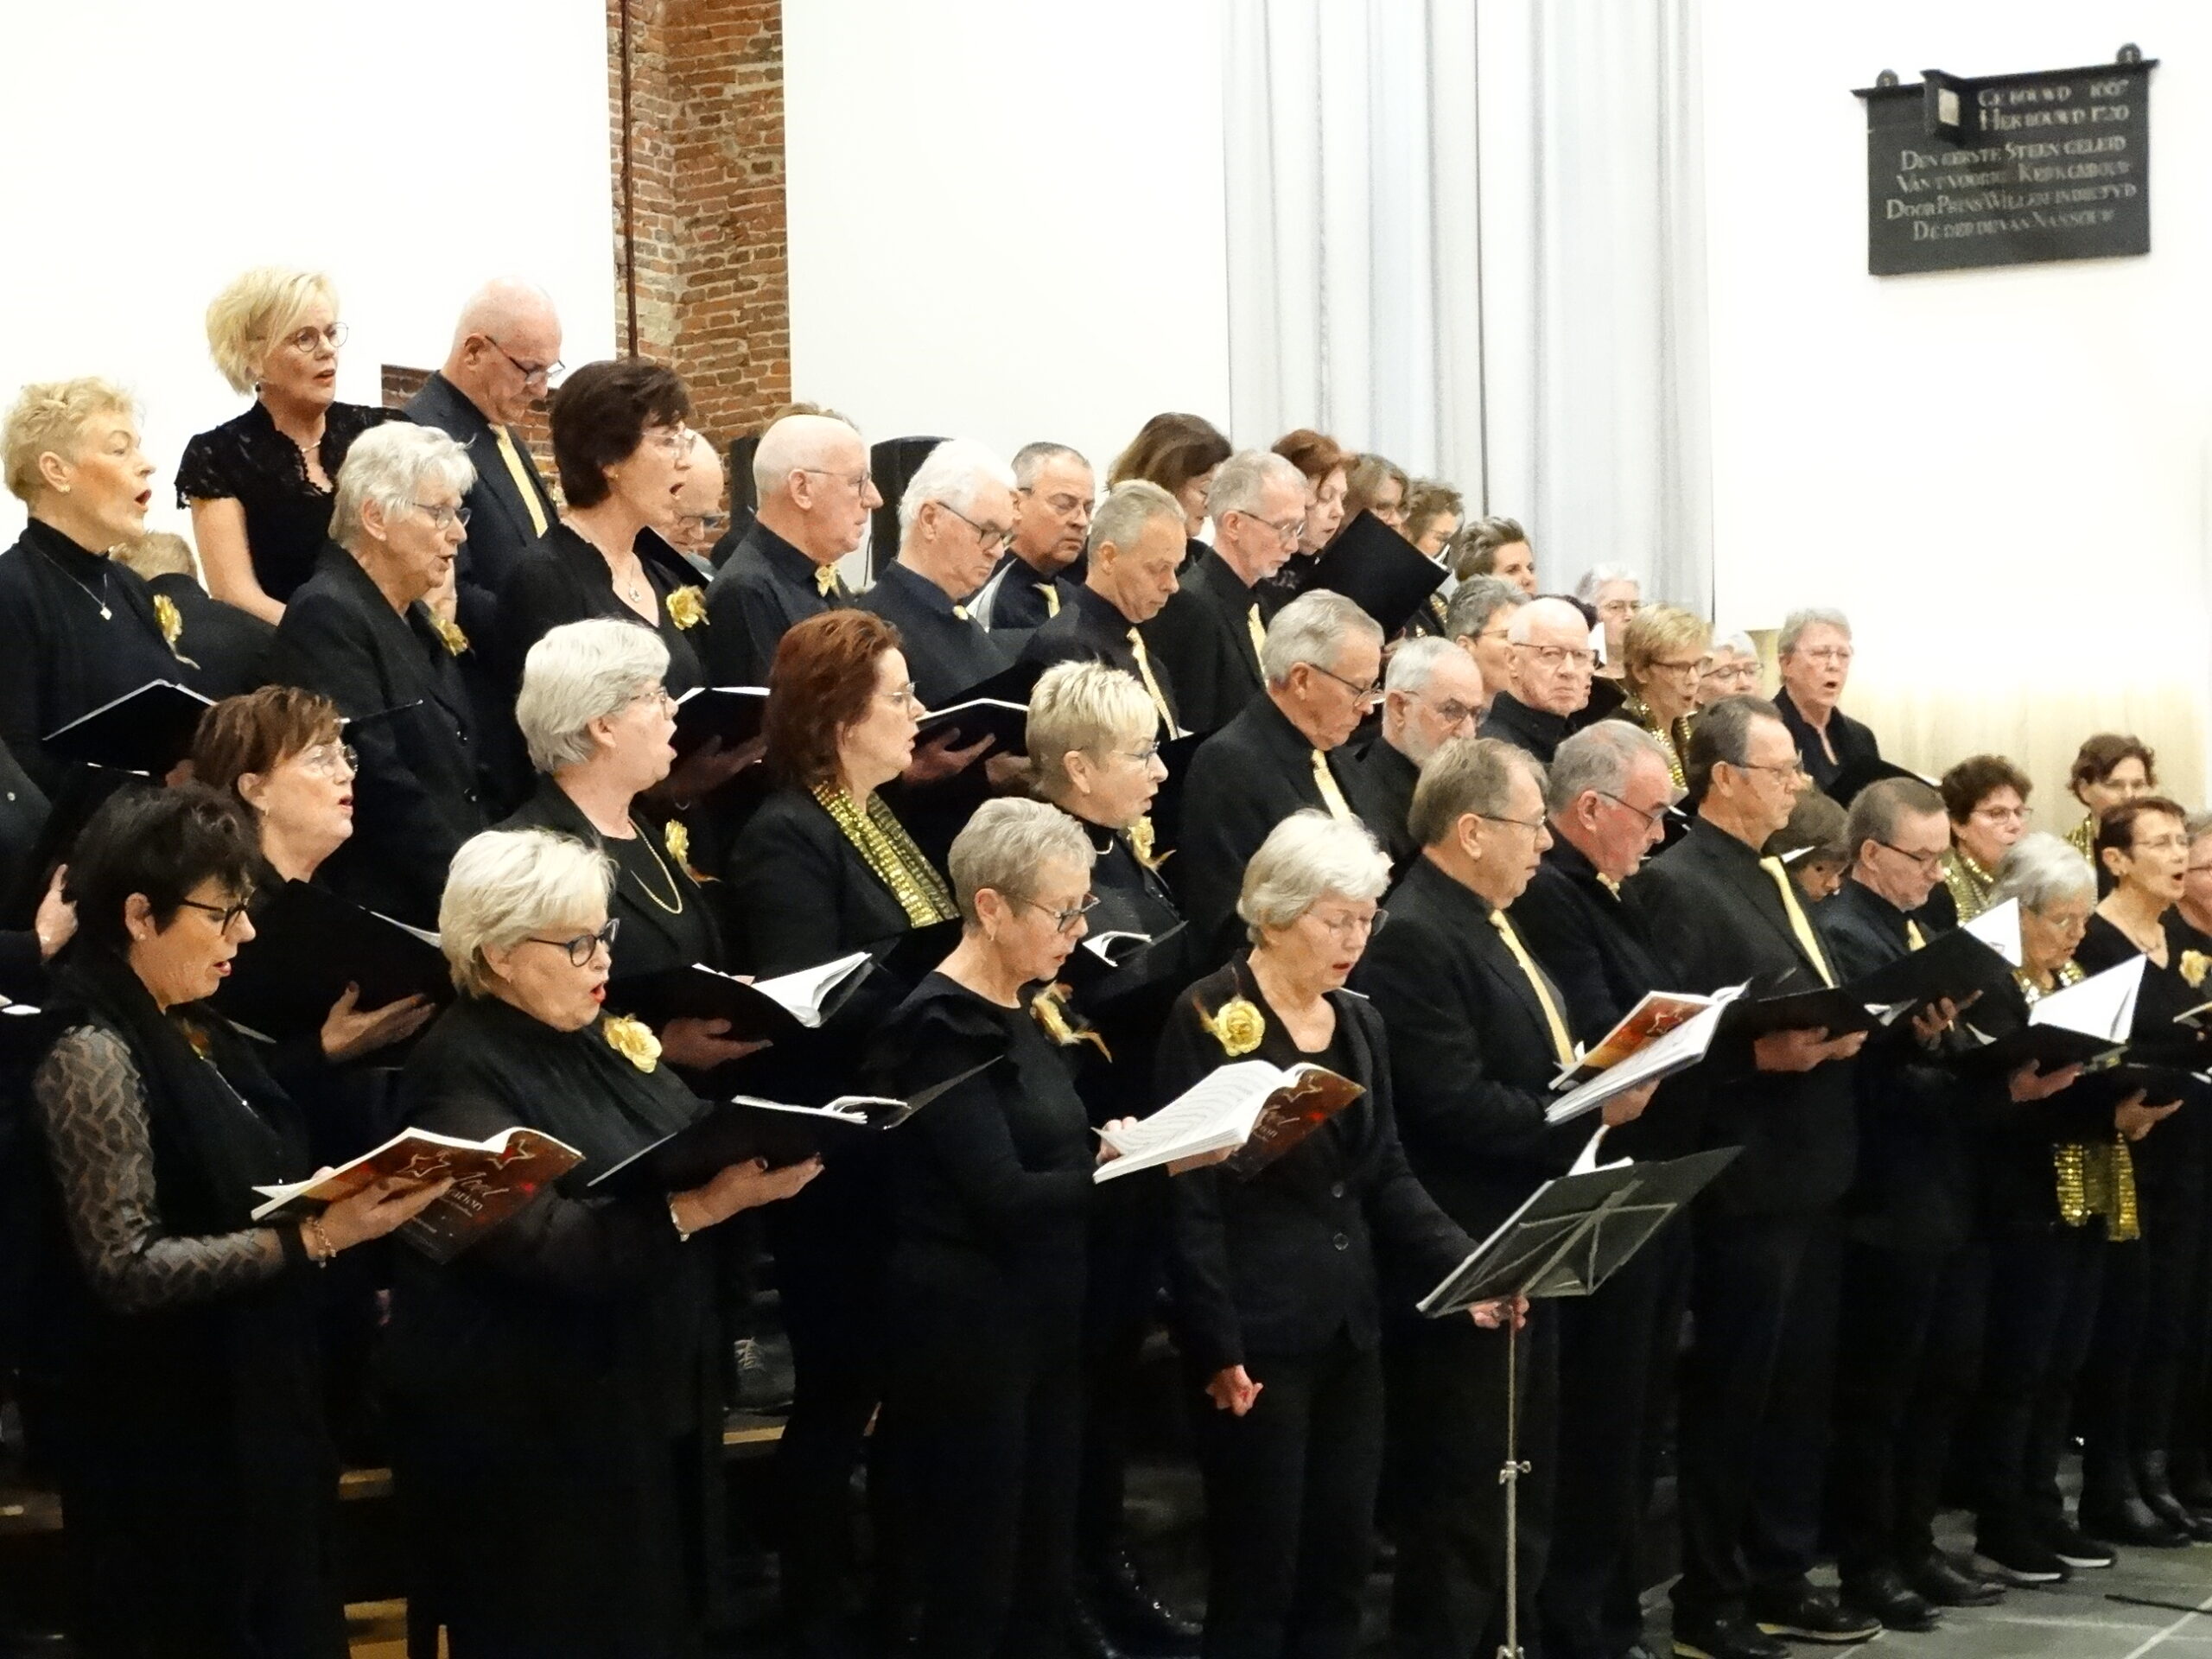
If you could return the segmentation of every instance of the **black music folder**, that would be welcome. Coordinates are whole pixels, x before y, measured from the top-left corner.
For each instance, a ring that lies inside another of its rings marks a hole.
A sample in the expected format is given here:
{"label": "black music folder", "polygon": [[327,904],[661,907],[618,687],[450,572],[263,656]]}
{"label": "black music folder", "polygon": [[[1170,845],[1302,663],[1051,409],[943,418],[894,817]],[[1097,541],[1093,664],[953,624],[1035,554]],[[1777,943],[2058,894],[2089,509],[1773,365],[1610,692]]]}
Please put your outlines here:
{"label": "black music folder", "polygon": [[218,1013],[255,1034],[276,1041],[317,1031],[349,984],[359,984],[358,1009],[369,1011],[415,994],[445,1002],[454,995],[449,968],[441,949],[420,932],[309,883],[289,881],[253,906],[254,938],[241,947],[212,1001]]}
{"label": "black music folder", "polygon": [[48,734],[42,743],[56,758],[159,778],[190,753],[200,719],[213,700],[176,682],[151,681]]}
{"label": "black music folder", "polygon": [[1382,627],[1387,639],[1398,633],[1425,601],[1446,581],[1447,572],[1410,542],[1364,510],[1350,520],[1320,556],[1306,588],[1328,588],[1354,601]]}

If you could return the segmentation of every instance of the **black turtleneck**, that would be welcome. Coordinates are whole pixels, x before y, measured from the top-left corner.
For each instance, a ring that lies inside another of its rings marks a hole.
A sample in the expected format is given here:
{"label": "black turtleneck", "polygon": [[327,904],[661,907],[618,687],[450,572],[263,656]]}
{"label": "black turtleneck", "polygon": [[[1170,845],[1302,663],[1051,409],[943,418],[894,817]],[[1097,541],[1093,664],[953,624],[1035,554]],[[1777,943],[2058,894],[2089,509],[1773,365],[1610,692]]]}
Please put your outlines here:
{"label": "black turtleneck", "polygon": [[1482,736],[1497,738],[1519,747],[1548,766],[1552,762],[1560,743],[1571,733],[1570,717],[1552,714],[1529,707],[1509,691],[1497,691],[1480,728]]}

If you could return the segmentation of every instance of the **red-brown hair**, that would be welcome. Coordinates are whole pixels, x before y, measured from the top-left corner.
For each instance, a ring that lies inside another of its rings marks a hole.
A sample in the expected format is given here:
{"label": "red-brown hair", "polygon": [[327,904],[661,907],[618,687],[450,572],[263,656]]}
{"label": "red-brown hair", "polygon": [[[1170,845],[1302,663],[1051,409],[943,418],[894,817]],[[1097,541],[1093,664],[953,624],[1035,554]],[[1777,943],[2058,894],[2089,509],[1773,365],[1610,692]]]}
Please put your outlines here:
{"label": "red-brown hair", "polygon": [[793,626],[781,638],[772,670],[763,728],[767,766],[780,782],[807,787],[836,779],[838,736],[866,715],[876,690],[877,660],[887,652],[902,647],[898,629],[870,612],[841,607],[811,617]]}
{"label": "red-brown hair", "polygon": [[1355,457],[1338,444],[1334,439],[1311,429],[1298,429],[1282,436],[1273,447],[1274,452],[1292,462],[1313,487],[1318,488],[1333,471],[1348,468]]}
{"label": "red-brown hair", "polygon": [[195,731],[192,755],[195,780],[235,795],[238,778],[247,774],[265,775],[281,764],[321,744],[339,741],[343,728],[338,706],[323,696],[296,687],[273,685],[216,702],[203,713]]}
{"label": "red-brown hair", "polygon": [[1151,416],[1109,467],[1107,481],[1109,487],[1134,479],[1153,482],[1173,493],[1226,461],[1232,452],[1230,442],[1212,423],[1196,415],[1169,411]]}
{"label": "red-brown hair", "polygon": [[2107,733],[2092,735],[2082,742],[2069,772],[2069,788],[2077,794],[2085,784],[2105,782],[2120,764],[2131,758],[2139,760],[2145,770],[2146,782],[2154,788],[2158,782],[2154,752],[2133,734]]}

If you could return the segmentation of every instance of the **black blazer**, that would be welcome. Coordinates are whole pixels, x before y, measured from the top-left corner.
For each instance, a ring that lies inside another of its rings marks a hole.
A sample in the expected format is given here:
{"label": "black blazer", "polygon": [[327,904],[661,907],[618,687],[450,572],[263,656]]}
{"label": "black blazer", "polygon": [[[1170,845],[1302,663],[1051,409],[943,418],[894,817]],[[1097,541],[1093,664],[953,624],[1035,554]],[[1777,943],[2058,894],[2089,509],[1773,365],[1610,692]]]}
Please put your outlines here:
{"label": "black blazer", "polygon": [[1249,588],[1213,548],[1196,543],[1200,550],[1182,569],[1179,591],[1141,630],[1154,659],[1173,673],[1179,696],[1179,712],[1188,730],[1211,733],[1227,724],[1262,690],[1263,676],[1258,652],[1251,639],[1249,616],[1256,606],[1263,626],[1270,613],[1257,592]]}
{"label": "black blazer", "polygon": [[866,945],[897,937],[910,927],[906,912],[808,791],[789,786],[772,793],[748,822],[735,844],[728,876],[747,934],[736,957],[748,972],[770,976],[818,964]]}
{"label": "black blazer", "polygon": [[963,605],[958,605],[936,583],[906,566],[894,563],[886,566],[869,591],[859,601],[859,607],[881,617],[898,629],[910,675],[925,708],[942,708],[961,700],[963,694],[1013,664],[1014,653],[1006,640],[993,637]]}
{"label": "black blazer", "polygon": [[1554,760],[1559,745],[1573,729],[1570,718],[1541,711],[1523,703],[1510,691],[1498,690],[1481,723],[1480,735],[1503,741],[1521,748],[1548,766]]}
{"label": "black blazer", "polygon": [[1642,911],[1603,883],[1588,858],[1554,831],[1554,845],[1542,855],[1538,869],[1509,912],[1523,940],[1559,986],[1565,998],[1565,1013],[1573,1037],[1586,1046],[1596,1043],[1648,993],[1662,988],[1662,975]]}
{"label": "black blazer", "polygon": [[[1098,1031],[1108,1052],[1103,1055],[1089,1043],[1078,1043],[1065,1052],[1078,1062],[1077,1085],[1096,1125],[1119,1116],[1147,1115],[1157,1103],[1153,1095],[1154,1060],[1160,1027],[1173,1000],[1206,963],[1198,959],[1185,929],[1143,985],[1125,984],[1111,1000],[1101,995],[1102,982],[1077,982],[1072,998],[1083,1018]],[[1182,920],[1162,877],[1137,861],[1126,835],[1085,823],[1084,829],[1095,854],[1090,886],[1097,902],[1087,918],[1089,937],[1116,931],[1162,936]],[[1077,977],[1064,970],[1064,982]]]}
{"label": "black blazer", "polygon": [[[459,623],[471,639],[489,645],[499,638],[497,595],[524,552],[540,535],[501,453],[493,424],[461,391],[439,372],[434,372],[404,408],[410,420],[442,431],[465,446],[475,470],[475,480],[463,500],[472,518],[457,565]],[[559,514],[529,449],[518,435],[513,444],[550,529]]]}
{"label": "black blazer", "polygon": [[[1143,677],[1129,635],[1136,627],[1112,603],[1086,586],[1074,589],[1071,602],[1030,636],[1021,652],[1022,660],[1048,665],[1065,662],[1098,662],[1110,664],[1141,681]],[[1177,685],[1167,665],[1152,654],[1149,639],[1146,641],[1147,656],[1154,678],[1179,729],[1183,726]]]}
{"label": "black blazer", "polygon": [[658,620],[649,626],[615,594],[611,570],[599,551],[569,525],[557,523],[519,556],[499,591],[500,641],[495,654],[518,684],[528,648],[555,626],[587,619],[609,618],[652,628],[671,653],[665,683],[671,695],[680,696],[705,683],[701,651],[694,642],[707,626],[697,612],[688,626],[677,620],[671,596],[687,588],[702,606],[704,595],[696,571],[652,531],[641,532],[635,550],[656,601]]}
{"label": "black blazer", "polygon": [[[1472,1241],[1437,1205],[1410,1170],[1395,1125],[1389,1048],[1382,1018],[1364,998],[1342,990],[1330,995],[1338,1018],[1337,1067],[1367,1091],[1319,1130],[1249,1179],[1211,1166],[1173,1178],[1171,1273],[1176,1329],[1185,1358],[1206,1377],[1256,1355],[1296,1355],[1318,1351],[1343,1332],[1363,1351],[1377,1344],[1385,1315],[1409,1314],[1414,1302],[1472,1249]],[[1240,957],[1180,996],[1161,1036],[1157,1092],[1163,1104],[1231,1058],[1200,1019],[1240,995],[1261,1008],[1268,1028],[1254,1057],[1286,1067],[1308,1058],[1295,1048]]]}
{"label": "black blazer", "polygon": [[1418,859],[1387,898],[1392,925],[1370,940],[1355,979],[1389,1031],[1393,1093],[1408,1162],[1421,1183],[1460,1226],[1477,1238],[1487,1236],[1543,1180],[1566,1173],[1599,1125],[1587,1118],[1554,1128],[1543,1120],[1560,1064],[1540,1001],[1496,927],[1489,903],[1424,857]]}
{"label": "black blazer", "polygon": [[969,605],[971,611],[985,627],[996,634],[1013,636],[1008,643],[1018,645],[1023,635],[1045,623],[1071,602],[1077,585],[1058,572],[1046,578],[1010,550],[1003,555],[991,576]]}
{"label": "black blazer", "polygon": [[[1856,1065],[1859,1147],[1856,1176],[1845,1205],[1852,1236],[1885,1249],[1934,1252],[1963,1245],[1974,1230],[1980,1181],[1976,1159],[1991,1090],[1985,1080],[1965,1081],[1921,1050],[1908,1024],[1872,1034]],[[1909,955],[1908,916],[1854,877],[1847,877],[1836,894],[1817,911],[1817,923],[1840,979],[1853,980]],[[1923,914],[1910,918],[1927,929]]]}
{"label": "black blazer", "polygon": [[826,597],[817,584],[817,566],[800,550],[756,521],[719,569],[706,591],[709,623],[705,665],[710,684],[730,686],[766,686],[779,640],[791,626],[835,605],[852,602],[841,586]]}
{"label": "black blazer", "polygon": [[175,572],[150,578],[146,586],[155,599],[167,599],[175,608],[181,628],[172,649],[191,662],[190,683],[217,701],[251,691],[264,683],[267,654],[275,632],[274,626],[252,613],[213,598],[190,572]]}
{"label": "black blazer", "polygon": [[[2208,1114],[2212,1112],[2212,1088],[2194,1080],[2193,1074],[2212,1062],[2205,1039],[2191,1027],[2177,1022],[2176,1016],[2212,998],[2212,990],[2190,985],[2180,969],[2193,932],[2170,910],[2161,922],[2167,941],[2167,965],[2146,959],[2130,1045],[2131,1058],[2193,1075],[2182,1097],[2183,1107],[2131,1147],[2140,1185],[2198,1194],[2204,1189]],[[2092,914],[2074,959],[2089,974],[2113,968],[2143,952],[2102,915]],[[2174,1096],[2171,1087],[2151,1096],[2152,1104]]]}
{"label": "black blazer", "polygon": [[[2081,1082],[2043,1101],[2024,1104],[2010,1102],[2005,1078],[1986,1079],[1969,1101],[1978,1117],[1979,1227],[1987,1236],[2044,1232],[2062,1225],[2056,1199],[2053,1149],[2065,1145],[2111,1145],[2116,1137],[2113,1092],[2093,1079]],[[1976,1029],[1993,1038],[2004,1037],[2028,1023],[2031,1010],[2014,976],[2007,975],[1976,1002],[1968,1018]],[[2185,1108],[2130,1147],[2131,1160],[2151,1141],[2188,1116]]]}
{"label": "black blazer", "polygon": [[[1837,709],[1831,713],[1827,729],[1827,746],[1795,705],[1786,689],[1778,690],[1773,701],[1799,750],[1801,761],[1818,789],[1830,793],[1839,776],[1880,758],[1878,741],[1870,728]],[[1827,754],[1831,745],[1836,758],[1831,762]]]}
{"label": "black blazer", "polygon": [[317,873],[333,889],[355,902],[416,926],[434,926],[448,865],[462,842],[487,826],[471,702],[459,666],[421,602],[400,616],[351,554],[328,543],[313,575],[292,596],[272,643],[268,669],[271,682],[299,686],[327,696],[347,719],[346,740],[359,753],[353,834]]}
{"label": "black blazer", "polygon": [[[1741,1214],[1805,1213],[1834,1205],[1851,1185],[1855,1155],[1854,1061],[1831,1061],[1803,1074],[1756,1071],[1750,1041],[1723,1038],[1681,1081],[1682,1103],[1696,1109],[1678,1120],[1706,1146],[1740,1145],[1745,1151],[1708,1190],[1708,1201],[1726,1211]],[[1676,988],[1701,994],[1751,980],[1754,995],[1815,988],[1822,981],[1796,940],[1777,889],[1755,849],[1701,818],[1677,845],[1646,864],[1624,889],[1649,918],[1652,940]],[[1686,1121],[1701,1116],[1701,1130]]]}
{"label": "black blazer", "polygon": [[[1325,806],[1313,772],[1313,747],[1270,699],[1262,695],[1232,721],[1200,744],[1191,760],[1182,802],[1180,844],[1166,868],[1179,892],[1201,949],[1211,949],[1217,958],[1234,950],[1243,936],[1234,912],[1246,864],[1278,823],[1300,810]],[[1348,751],[1340,748],[1327,754],[1326,763],[1353,811],[1358,812],[1365,793]]]}
{"label": "black blazer", "polygon": [[1391,858],[1394,873],[1402,874],[1419,856],[1421,850],[1407,823],[1409,810],[1421,768],[1378,731],[1361,747],[1357,761],[1365,798],[1354,804]]}

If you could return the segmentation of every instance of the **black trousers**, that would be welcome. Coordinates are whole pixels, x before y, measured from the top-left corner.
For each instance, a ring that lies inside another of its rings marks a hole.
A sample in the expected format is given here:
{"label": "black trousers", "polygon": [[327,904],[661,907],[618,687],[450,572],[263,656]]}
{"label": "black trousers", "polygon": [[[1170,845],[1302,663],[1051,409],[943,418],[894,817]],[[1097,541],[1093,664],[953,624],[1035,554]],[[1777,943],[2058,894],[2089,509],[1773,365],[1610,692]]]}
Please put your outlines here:
{"label": "black trousers", "polygon": [[2202,1186],[2193,1181],[2144,1182],[2139,1190],[2141,1239],[2110,1246],[2094,1339],[2082,1373],[2080,1425],[2084,1440],[2084,1491],[2133,1495],[2133,1466],[2145,1453],[2167,1450],[2173,1435],[2175,1409],[2193,1336],[2190,1318],[2203,1309],[2201,1262],[2204,1205]]}
{"label": "black trousers", "polygon": [[913,1333],[899,1344],[889,1370],[885,1417],[894,1449],[902,1507],[910,1516],[922,1612],[915,1653],[924,1659],[1052,1659],[1064,1653],[1071,1617],[1075,1494],[1082,1426],[1077,1331],[1071,1309],[1062,1329],[979,1342],[964,1308],[931,1320],[926,1308],[901,1308],[899,1323]]}
{"label": "black trousers", "polygon": [[1352,1659],[1358,1641],[1362,1594],[1373,1555],[1372,1519],[1382,1454],[1384,1401],[1381,1354],[1357,1347],[1341,1332],[1324,1350],[1299,1355],[1246,1357],[1246,1370],[1262,1388],[1251,1409],[1242,1419],[1216,1408],[1202,1393],[1207,1377],[1191,1378],[1198,1400],[1195,1436],[1206,1495],[1209,1587],[1203,1644],[1204,1659]]}
{"label": "black trousers", "polygon": [[1998,1231],[1988,1239],[1989,1273],[1981,1380],[1969,1417],[1967,1444],[1982,1534],[2024,1527],[2033,1518],[2063,1518],[2065,1509],[2057,1478],[2076,1383],[2091,1341],[2107,1255],[2103,1224],[2094,1221],[2085,1226]]}
{"label": "black trousers", "polygon": [[1903,1251],[1852,1243],[1844,1249],[1836,1376],[1834,1450],[1829,1491],[1831,1526],[1840,1572],[1847,1583],[1885,1566],[1897,1567],[1930,1554],[1954,1430],[1979,1381],[1988,1257],[1978,1243],[1949,1251]]}
{"label": "black trousers", "polygon": [[1679,1444],[1683,1571],[1671,1594],[1678,1615],[1699,1618],[1740,1611],[1748,1592],[1802,1577],[1815,1556],[1828,1432],[1838,1268],[1834,1221],[1830,1214],[1742,1216],[1704,1210],[1694,1216],[1691,1304],[1695,1333],[1681,1373]]}
{"label": "black trousers", "polygon": [[1077,1560],[1095,1563],[1121,1544],[1126,1478],[1142,1349],[1158,1319],[1165,1258],[1165,1183],[1123,1180],[1101,1189],[1090,1231],[1083,1338],[1084,1426],[1077,1513]]}
{"label": "black trousers", "polygon": [[[1506,1542],[1504,1490],[1497,1477],[1507,1456],[1508,1332],[1482,1329],[1464,1315],[1393,1332],[1385,1351],[1392,1433],[1404,1478],[1397,1562],[1391,1605],[1391,1647],[1395,1659],[1467,1659],[1497,1649],[1503,1637]],[[1518,1459],[1529,1466],[1517,1484],[1517,1554],[1522,1646],[1533,1655],[1537,1649],[1536,1592],[1543,1579],[1554,1511],[1559,1357],[1555,1309],[1540,1304],[1513,1342]]]}
{"label": "black trousers", "polygon": [[1669,1225],[1593,1296],[1552,1303],[1559,1328],[1558,1412],[1550,1547],[1538,1595],[1543,1651],[1548,1659],[1616,1659],[1642,1638],[1641,1591],[1651,1579],[1643,1570],[1642,1541],[1672,1396],[1689,1281],[1690,1226],[1685,1217]]}

